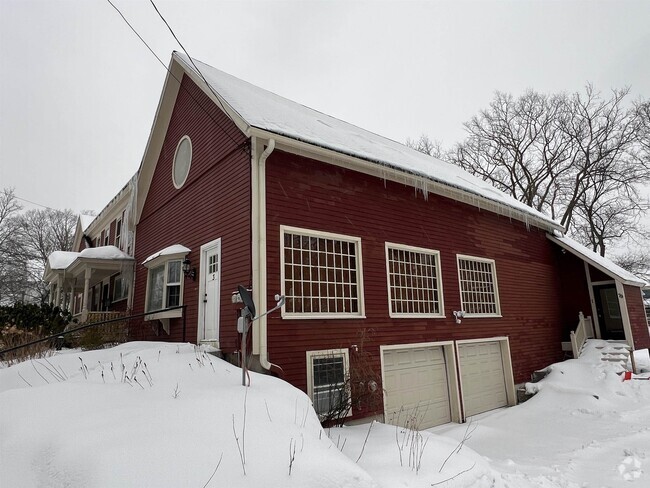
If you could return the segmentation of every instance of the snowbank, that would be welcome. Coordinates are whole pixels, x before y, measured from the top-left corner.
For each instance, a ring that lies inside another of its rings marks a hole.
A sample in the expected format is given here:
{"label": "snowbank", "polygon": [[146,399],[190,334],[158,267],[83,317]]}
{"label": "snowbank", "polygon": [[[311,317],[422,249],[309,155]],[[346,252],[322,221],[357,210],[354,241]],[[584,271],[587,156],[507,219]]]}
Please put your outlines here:
{"label": "snowbank", "polygon": [[[189,345],[138,342],[100,351],[60,354],[48,359],[23,363],[0,371],[0,486],[33,487],[132,487],[227,486],[366,487],[375,486],[369,475],[338,451],[323,431],[306,395],[283,381],[253,373],[251,388],[242,388],[240,370]],[[294,459],[289,475],[290,453]]]}
{"label": "snowbank", "polygon": [[[645,374],[623,382],[614,363],[600,361],[600,347],[608,347],[603,341],[588,341],[583,357],[551,365],[548,377],[533,386],[539,393],[524,404],[475,416],[466,425],[451,424],[420,432],[378,423],[323,430],[306,394],[273,377],[251,374],[251,387],[241,387],[241,370],[188,344],[134,342],[102,351],[58,353],[52,357],[0,369],[0,486],[5,487],[229,487],[332,487],[563,488],[649,486],[645,468],[650,456],[650,385]],[[647,351],[636,352],[637,363],[650,362]]]}

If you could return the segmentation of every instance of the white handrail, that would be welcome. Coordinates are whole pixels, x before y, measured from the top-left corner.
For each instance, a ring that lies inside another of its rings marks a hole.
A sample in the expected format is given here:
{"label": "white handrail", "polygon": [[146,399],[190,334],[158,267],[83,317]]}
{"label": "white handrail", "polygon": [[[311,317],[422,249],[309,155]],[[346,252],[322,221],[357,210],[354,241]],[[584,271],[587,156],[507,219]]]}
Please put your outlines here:
{"label": "white handrail", "polygon": [[583,346],[587,339],[594,337],[593,323],[591,317],[585,318],[583,313],[579,311],[579,323],[575,331],[571,331],[570,337],[571,339],[572,350],[574,358],[578,358]]}

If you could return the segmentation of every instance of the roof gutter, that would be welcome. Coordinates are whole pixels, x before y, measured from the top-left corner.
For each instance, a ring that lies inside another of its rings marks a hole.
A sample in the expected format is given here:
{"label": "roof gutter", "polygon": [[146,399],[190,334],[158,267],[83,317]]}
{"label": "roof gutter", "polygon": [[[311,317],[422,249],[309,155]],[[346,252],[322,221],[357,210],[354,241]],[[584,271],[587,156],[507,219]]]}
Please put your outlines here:
{"label": "roof gutter", "polygon": [[[270,138],[264,150],[256,161],[257,149],[261,142],[256,138],[253,152],[253,164],[254,168],[252,182],[253,198],[253,294],[258,310],[267,310],[267,281],[266,218],[266,161],[275,148],[275,139]],[[270,362],[268,358],[267,330],[267,316],[263,315],[256,321],[258,330],[258,340],[254,343],[253,352],[258,352],[260,363],[263,368],[279,374],[283,373],[282,368]]]}
{"label": "roof gutter", "polygon": [[548,231],[564,231],[563,226],[551,219],[535,213],[531,207],[530,213],[524,209],[510,206],[505,203],[490,199],[477,193],[439,181],[429,176],[410,172],[384,162],[365,159],[358,156],[341,152],[336,150],[258,128],[252,126],[251,131],[252,137],[275,138],[277,148],[284,151],[318,160],[332,165],[349,168],[376,177],[414,186],[423,191],[455,200],[466,204],[520,221]]}

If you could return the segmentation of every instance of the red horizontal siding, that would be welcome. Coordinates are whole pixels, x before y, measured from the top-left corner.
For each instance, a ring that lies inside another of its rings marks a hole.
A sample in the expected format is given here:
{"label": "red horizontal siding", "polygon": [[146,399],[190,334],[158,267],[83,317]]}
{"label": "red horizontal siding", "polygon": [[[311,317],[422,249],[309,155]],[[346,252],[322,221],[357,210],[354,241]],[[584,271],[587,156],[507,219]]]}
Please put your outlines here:
{"label": "red horizontal siding", "polygon": [[[268,318],[270,360],[282,367],[288,380],[301,388],[306,389],[306,351],[350,346],[358,343],[364,330],[366,334],[365,346],[377,371],[380,367],[379,345],[509,336],[516,383],[527,380],[532,371],[562,359],[561,342],[568,334],[569,323],[575,326],[578,311],[585,307],[586,288],[584,270],[580,276],[578,263],[573,262],[574,276],[564,284],[558,271],[565,260],[546,237],[545,232],[510,219],[435,195],[429,195],[427,199],[410,187],[275,150],[267,162],[267,253],[269,298],[280,290],[280,224],[361,237],[366,319],[335,320],[282,320],[277,313]],[[446,319],[390,319],[388,310],[385,253],[385,241],[440,251],[445,313]],[[494,259],[496,264],[502,318],[465,318],[460,325],[455,323],[452,311],[461,309],[456,261],[456,253]],[[582,286],[585,291],[572,293],[565,302],[562,290]],[[351,349],[351,362],[355,355]]]}
{"label": "red horizontal siding", "polygon": [[624,285],[625,299],[630,320],[634,342],[634,348],[639,349],[650,348],[650,338],[643,300],[640,288],[628,285]]}
{"label": "red horizontal siding", "polygon": [[[200,246],[221,237],[221,293],[220,338],[222,349],[232,351],[238,346],[235,320],[231,296],[239,284],[249,284],[251,279],[250,188],[250,151],[247,140],[231,121],[221,112],[189,78],[184,77],[182,83],[151,184],[136,231],[136,277],[134,301],[134,312],[143,312],[146,293],[147,269],[140,264],[148,256],[170,245],[181,244],[192,250],[188,257],[197,270],[196,281],[185,278],[183,302],[187,305],[186,324],[186,341],[197,342],[197,337]],[[187,180],[181,189],[175,189],[172,180],[172,163],[177,144],[184,135],[188,135],[192,143],[192,162]],[[171,322],[171,335],[156,335],[151,323],[142,323],[139,338],[180,341],[182,337],[182,320],[176,319]]]}

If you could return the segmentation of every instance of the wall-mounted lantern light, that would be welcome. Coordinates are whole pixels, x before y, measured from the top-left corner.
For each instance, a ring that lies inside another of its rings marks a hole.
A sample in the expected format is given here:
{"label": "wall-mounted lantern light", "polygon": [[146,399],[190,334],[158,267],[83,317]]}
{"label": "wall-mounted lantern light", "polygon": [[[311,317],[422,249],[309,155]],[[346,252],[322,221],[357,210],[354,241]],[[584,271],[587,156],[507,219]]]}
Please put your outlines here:
{"label": "wall-mounted lantern light", "polygon": [[182,269],[185,276],[193,280],[195,280],[196,276],[196,269],[191,267],[191,261],[187,257],[183,260],[182,265]]}

